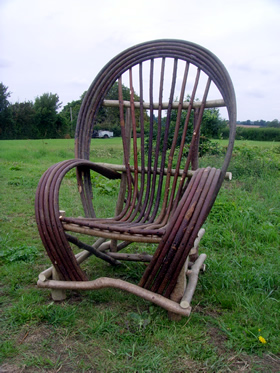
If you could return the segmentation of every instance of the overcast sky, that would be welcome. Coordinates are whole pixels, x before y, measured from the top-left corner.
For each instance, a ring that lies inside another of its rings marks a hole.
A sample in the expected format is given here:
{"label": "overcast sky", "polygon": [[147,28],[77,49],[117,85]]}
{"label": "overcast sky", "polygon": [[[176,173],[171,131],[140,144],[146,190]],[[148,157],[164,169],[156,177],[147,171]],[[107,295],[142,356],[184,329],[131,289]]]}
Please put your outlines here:
{"label": "overcast sky", "polygon": [[88,88],[95,76],[106,62],[124,49],[141,42],[163,38],[185,39],[204,46],[218,56],[229,71],[236,91],[238,114],[238,120],[267,120],[280,119],[280,26],[280,0],[143,0],[139,1],[117,0],[0,0],[0,79],[12,94],[10,100],[13,102],[34,101],[35,97],[47,92],[57,93],[63,104],[79,99],[82,93]]}

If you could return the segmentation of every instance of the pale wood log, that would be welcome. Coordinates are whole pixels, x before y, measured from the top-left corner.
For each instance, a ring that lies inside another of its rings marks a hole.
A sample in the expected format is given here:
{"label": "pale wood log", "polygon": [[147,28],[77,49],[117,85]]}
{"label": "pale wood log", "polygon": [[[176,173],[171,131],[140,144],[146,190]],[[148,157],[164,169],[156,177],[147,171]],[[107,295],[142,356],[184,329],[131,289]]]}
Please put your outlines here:
{"label": "pale wood log", "polygon": [[[102,252],[106,251],[110,249],[110,243],[111,245],[110,241],[106,241],[106,239],[102,238],[104,241],[99,247],[98,250]],[[100,237],[99,239],[101,239]]]}
{"label": "pale wood log", "polygon": [[201,254],[194,264],[193,263],[192,269],[187,272],[188,278],[188,284],[184,294],[181,300],[180,305],[182,308],[187,308],[189,307],[196,287],[200,270],[206,258],[206,254]]}
{"label": "pale wood log", "polygon": [[[186,290],[187,283],[186,276],[188,270],[189,264],[189,255],[178,277],[176,286],[175,287],[172,293],[170,298],[174,301],[175,301],[179,303],[183,297]],[[197,253],[199,244],[201,239],[205,233],[205,229],[201,228],[198,233],[197,237],[195,240],[193,248],[190,251],[190,255],[196,253]],[[178,320],[178,316],[175,316],[171,313],[169,316],[171,320]],[[186,309],[190,306],[186,300],[183,304]]]}
{"label": "pale wood log", "polygon": [[[174,301],[179,303],[182,307],[186,308],[190,307],[190,303],[186,300],[184,300],[181,304],[182,299],[186,290],[187,285],[186,274],[188,270],[189,264],[189,255],[185,263],[185,264],[180,273],[177,280],[177,283],[172,293],[170,298]],[[199,231],[193,247],[190,251],[190,255],[192,255],[197,254],[200,241],[203,236],[205,232],[205,228],[201,228]],[[181,318],[181,316],[172,312],[169,312],[168,315],[170,320],[175,321],[179,321]]]}
{"label": "pale wood log", "polygon": [[[206,108],[221,107],[226,107],[225,103],[223,99],[218,99],[216,100],[210,100],[206,101],[205,106]],[[104,100],[103,102],[103,106],[108,107],[119,107],[119,101],[117,100]],[[202,105],[201,101],[194,101],[192,106],[194,107],[192,108],[198,108]],[[163,109],[168,109],[169,105],[169,103],[164,101],[161,105],[162,110]],[[130,101],[123,101],[124,108],[125,107],[130,109],[131,105]],[[151,107],[149,102],[143,102],[143,108],[146,109],[150,109],[150,106]],[[172,102],[172,109],[178,109],[179,105],[179,102]],[[185,101],[184,103],[183,101],[183,109],[187,109],[189,107],[190,103]],[[159,103],[154,102],[156,103],[153,103],[153,109],[159,109]],[[135,109],[136,108],[140,108],[140,102],[134,102]]]}
{"label": "pale wood log", "polygon": [[60,214],[59,218],[65,217],[66,216],[66,212],[63,210],[59,210],[59,214]]}
{"label": "pale wood log", "polygon": [[202,238],[205,233],[205,229],[203,228],[201,228],[198,233],[197,237],[194,242],[194,245],[189,254],[190,255],[196,254],[197,253],[199,244]]}
{"label": "pale wood log", "polygon": [[176,286],[171,294],[170,299],[171,299],[176,302],[179,303],[183,296],[185,291],[187,282],[186,279],[186,274],[188,267],[188,262],[189,260],[188,257],[183,267],[182,268],[177,280]]}
{"label": "pale wood log", "polygon": [[[204,263],[201,268],[200,270],[201,272],[205,272],[206,268],[206,267],[205,263]],[[188,268],[189,269],[191,269],[195,262],[193,262],[189,261]]]}
{"label": "pale wood log", "polygon": [[[186,273],[188,269],[188,263],[189,259],[188,257],[178,277],[176,285],[172,293],[171,294],[170,299],[176,302],[176,303],[180,303],[185,291],[187,282],[186,279]],[[173,321],[178,321],[181,319],[181,315],[171,312],[169,312],[168,315],[169,319]],[[187,308],[189,307],[184,307]]]}
{"label": "pale wood log", "polygon": [[[109,250],[111,245],[111,241],[107,241],[103,243],[102,244],[98,249],[98,250],[103,252]],[[117,251],[119,251],[125,248],[133,242],[130,241],[125,241],[118,243],[117,247]]]}
{"label": "pale wood log", "polygon": [[[127,172],[126,171],[125,165],[114,164],[98,162],[95,162],[96,165],[99,165],[105,167],[110,168],[115,171],[123,172]],[[232,180],[232,173],[230,172],[226,172],[225,177],[225,179]],[[196,170],[188,170],[187,173],[187,177],[192,177],[195,171]],[[175,169],[172,169],[170,170],[171,176],[174,176],[176,170]],[[181,176],[183,175],[183,171],[181,168],[179,171],[179,175]],[[130,166],[130,171],[133,172],[134,172],[134,166]],[[165,168],[163,172],[165,176],[167,173],[167,168]],[[160,168],[157,169],[157,174],[160,174],[161,172]],[[146,167],[145,166],[144,170],[147,174],[148,171],[148,168]],[[141,167],[138,167],[138,171],[141,172]],[[153,172],[154,168],[152,166],[151,168],[151,172]]]}
{"label": "pale wood log", "polygon": [[[62,301],[66,299],[66,290],[64,289],[52,289],[51,292],[52,299],[55,301]],[[61,278],[59,272],[54,268],[56,267],[52,267],[52,278],[59,281]]]}
{"label": "pale wood log", "polygon": [[107,255],[110,256],[115,259],[119,260],[130,261],[134,261],[149,262],[151,261],[153,256],[148,254],[144,253],[137,254],[123,253],[107,252]]}
{"label": "pale wood log", "polygon": [[116,239],[112,239],[110,242],[110,251],[113,252],[117,252],[117,241]]}
{"label": "pale wood log", "polygon": [[189,316],[191,311],[191,307],[187,308],[183,308],[177,303],[160,295],[135,285],[119,279],[110,278],[102,277],[92,281],[59,281],[49,280],[44,282],[39,280],[38,279],[37,286],[41,288],[79,290],[94,290],[108,287],[121,289],[136,295],[157,305],[169,311],[180,314],[184,316]]}
{"label": "pale wood log", "polygon": [[50,267],[40,273],[38,277],[40,281],[44,282],[45,281],[49,279],[52,275],[52,268],[54,267]]}

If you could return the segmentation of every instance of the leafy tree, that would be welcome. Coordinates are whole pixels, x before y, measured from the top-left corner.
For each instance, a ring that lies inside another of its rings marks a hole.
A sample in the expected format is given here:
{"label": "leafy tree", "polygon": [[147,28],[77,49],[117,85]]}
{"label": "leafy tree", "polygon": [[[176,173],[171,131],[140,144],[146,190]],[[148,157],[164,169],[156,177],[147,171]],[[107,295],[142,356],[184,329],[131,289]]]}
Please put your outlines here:
{"label": "leafy tree", "polygon": [[37,130],[35,116],[35,110],[33,102],[29,101],[30,102],[16,103],[11,105],[10,107],[14,125],[15,127],[15,139],[21,139],[36,138],[37,134]]}
{"label": "leafy tree", "polygon": [[59,138],[63,137],[66,133],[67,129],[67,125],[65,120],[58,112],[59,108],[61,107],[61,103],[59,102],[59,98],[57,94],[45,93],[41,96],[36,98],[34,103],[36,124],[37,124],[36,135],[37,138]]}
{"label": "leafy tree", "polygon": [[[203,114],[202,121],[201,125],[200,142],[207,142],[211,139],[218,139],[221,135],[222,129],[226,127],[226,121],[221,119],[220,116],[219,109],[206,109]],[[177,110],[171,110],[171,116],[167,148],[170,149],[173,141],[173,135],[175,131],[176,122],[177,118]],[[187,110],[183,110],[182,112],[179,132],[176,145],[177,147],[180,145],[182,136],[184,123],[186,119],[187,114]],[[185,140],[185,143],[189,143],[192,137],[194,116],[192,111]],[[161,149],[164,142],[164,133],[166,125],[167,119],[165,116],[162,120],[161,138],[160,145]],[[158,138],[158,120],[154,120],[153,137],[154,142]],[[146,137],[148,134],[148,129],[146,126]],[[148,144],[148,140],[145,142]]]}
{"label": "leafy tree", "polygon": [[66,130],[66,124],[64,119],[58,112],[61,105],[58,95],[50,93],[46,93],[35,99],[35,103],[29,102],[10,104],[8,99],[10,96],[8,89],[3,83],[0,83],[0,139],[7,139],[38,138],[53,138],[64,137]]}
{"label": "leafy tree", "polygon": [[[97,117],[95,129],[97,130],[99,129],[110,130],[114,132],[114,136],[120,136],[121,131],[120,128],[120,116],[118,107],[106,107],[102,106],[100,109]],[[118,84],[119,83],[115,82],[107,94],[105,98],[107,100],[118,100],[119,96],[118,95]],[[124,101],[130,101],[130,89],[122,84],[122,92]],[[140,111],[136,109],[135,117],[136,115],[136,123],[139,123]],[[135,101],[139,101],[140,97],[134,92],[134,97]]]}
{"label": "leafy tree", "polygon": [[8,98],[9,98],[11,94],[8,90],[8,87],[6,86],[1,82],[0,85],[0,138],[3,139],[15,138],[15,132],[13,124],[13,122],[10,109],[10,104]]}
{"label": "leafy tree", "polygon": [[212,108],[204,111],[204,112],[201,125],[201,135],[206,137],[208,138],[217,139],[220,137],[222,129],[226,127],[226,121],[221,119],[220,116],[219,110],[214,108]]}
{"label": "leafy tree", "polygon": [[[98,123],[102,123],[102,127],[104,128],[107,126],[112,127],[110,126],[118,125],[119,123],[119,110],[118,108],[106,107],[102,107],[98,116]],[[111,88],[106,96],[105,100],[118,100],[118,84],[116,81],[113,86]],[[122,84],[122,88],[123,100],[130,101],[130,92],[129,88],[123,85]]]}
{"label": "leafy tree", "polygon": [[9,105],[9,103],[8,98],[9,98],[11,94],[12,93],[8,92],[8,87],[6,86],[1,82],[0,85],[0,113],[6,109]]}
{"label": "leafy tree", "polygon": [[274,119],[274,120],[270,122],[267,126],[270,127],[276,128],[280,128],[280,122],[276,119]]}
{"label": "leafy tree", "polygon": [[60,114],[64,119],[66,123],[67,127],[68,134],[73,138],[75,134],[75,130],[77,122],[79,112],[82,102],[83,99],[87,91],[85,91],[81,96],[79,100],[73,101],[64,106]]}

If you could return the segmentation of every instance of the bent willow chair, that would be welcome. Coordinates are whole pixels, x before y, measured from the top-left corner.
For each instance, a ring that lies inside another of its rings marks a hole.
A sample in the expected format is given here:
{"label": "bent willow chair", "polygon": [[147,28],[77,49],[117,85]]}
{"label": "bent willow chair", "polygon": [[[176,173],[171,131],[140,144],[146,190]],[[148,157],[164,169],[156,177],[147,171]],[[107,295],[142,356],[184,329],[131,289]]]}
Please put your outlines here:
{"label": "bent willow chair", "polygon": [[[111,287],[127,290],[168,310],[171,315],[189,315],[191,310],[190,304],[196,285],[200,269],[204,266],[205,254],[198,255],[198,243],[204,232],[202,226],[213,204],[224,179],[231,176],[227,171],[234,143],[236,116],[236,103],[234,90],[229,74],[216,56],[201,46],[182,40],[156,40],[131,47],[113,58],[99,73],[88,90],[83,100],[78,117],[75,139],[75,158],[63,161],[49,168],[40,179],[36,195],[36,218],[40,236],[53,266],[39,275],[38,287],[50,288],[54,299],[64,299],[66,289],[96,289]],[[203,125],[207,129],[208,119],[219,111],[226,117],[229,128],[229,141],[223,165],[220,169],[211,167],[199,168],[199,153],[203,139],[200,135]],[[111,139],[103,140],[92,139],[93,131],[107,114],[118,111],[117,118],[122,140],[123,164],[96,163],[94,144],[105,140],[104,153],[112,151]],[[138,285],[115,278],[101,277],[90,280],[87,275],[93,271],[87,262],[86,272],[81,266],[82,262],[92,255],[113,265],[119,264],[121,260],[147,261]],[[92,201],[97,192],[94,181],[97,173],[119,184],[119,193],[115,201],[113,217],[99,216]],[[60,193],[63,180],[69,183],[73,177],[73,168],[76,172],[78,190],[83,208],[82,216],[68,216],[72,201],[69,196],[69,209],[65,208],[67,196],[63,196],[63,206],[59,206],[62,197]],[[146,250],[150,250],[149,254],[138,252],[140,243],[144,244]],[[129,247],[126,253],[119,252],[133,243],[138,243]]]}

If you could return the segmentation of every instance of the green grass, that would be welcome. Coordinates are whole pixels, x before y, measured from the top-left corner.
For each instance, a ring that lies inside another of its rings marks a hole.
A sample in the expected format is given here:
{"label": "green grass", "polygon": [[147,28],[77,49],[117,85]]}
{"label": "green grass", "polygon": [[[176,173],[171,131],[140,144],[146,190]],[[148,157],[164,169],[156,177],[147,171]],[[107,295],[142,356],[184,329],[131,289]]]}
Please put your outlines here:
{"label": "green grass", "polygon": [[[249,148],[253,147],[262,148],[270,149],[272,148],[279,147],[279,142],[269,141],[260,141],[242,140],[236,140],[235,144],[239,145],[239,144],[247,146]],[[227,146],[228,142],[228,140],[224,139],[226,140],[212,140],[216,142],[216,141],[223,146]]]}
{"label": "green grass", "polygon": [[[34,214],[34,202],[36,187],[43,172],[55,162],[74,157],[74,140],[69,140],[0,141],[1,182],[0,207],[0,367],[10,367],[10,371],[24,370],[31,372],[225,372],[235,371],[280,372],[280,343],[279,332],[280,288],[279,259],[280,235],[280,204],[279,193],[280,147],[278,143],[236,142],[230,169],[233,173],[233,181],[225,182],[205,224],[206,232],[201,244],[201,251],[207,254],[207,271],[200,277],[193,301],[193,311],[190,317],[177,322],[170,321],[165,311],[133,295],[111,289],[106,289],[93,292],[69,292],[66,301],[59,303],[52,302],[49,291],[36,289],[37,275],[51,264],[39,239]],[[93,276],[105,276],[118,277],[136,283],[143,272],[143,265],[130,263],[115,269],[92,257],[86,265],[86,270]],[[112,200],[117,196],[117,183],[107,182],[98,176],[93,176],[94,202],[101,216],[112,214]],[[105,140],[95,139],[93,153],[98,161],[120,163],[122,158],[120,138]],[[82,212],[73,171],[65,179],[62,190],[60,203],[65,210],[78,214]],[[209,156],[202,160],[203,164],[217,165],[221,163],[221,156]],[[264,337],[267,343],[260,343],[259,336]],[[148,246],[145,250],[155,250]]]}

